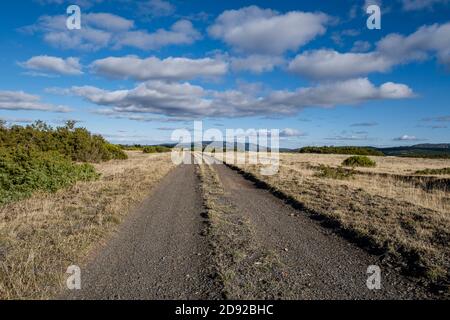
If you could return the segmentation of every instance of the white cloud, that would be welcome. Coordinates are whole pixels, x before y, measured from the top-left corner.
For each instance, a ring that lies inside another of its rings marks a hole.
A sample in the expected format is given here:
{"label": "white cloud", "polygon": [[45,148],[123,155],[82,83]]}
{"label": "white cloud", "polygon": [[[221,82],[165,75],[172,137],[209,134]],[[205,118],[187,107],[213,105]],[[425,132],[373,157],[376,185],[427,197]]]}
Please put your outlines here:
{"label": "white cloud", "polygon": [[115,47],[119,48],[127,46],[138,48],[144,50],[153,50],[170,45],[186,45],[191,44],[200,39],[201,39],[201,34],[195,29],[190,21],[186,20],[178,20],[169,30],[163,29],[159,29],[153,33],[149,33],[141,30],[135,31],[129,31],[118,35]]}
{"label": "white cloud", "polygon": [[295,51],[301,46],[307,43],[316,37],[325,33],[326,29],[325,25],[329,22],[330,18],[326,15],[322,13],[310,13],[294,11],[283,14],[277,12],[270,9],[262,9],[256,6],[252,6],[241,9],[225,11],[217,18],[215,22],[208,30],[209,33],[213,38],[220,39],[237,50],[250,53],[279,55],[289,50]]}
{"label": "white cloud", "polygon": [[181,20],[173,24],[169,30],[163,29],[159,29],[152,33],[145,30],[134,29],[134,21],[113,14],[105,13],[90,13],[82,15],[82,28],[79,30],[68,30],[66,26],[66,21],[67,17],[63,15],[51,16],[41,16],[34,25],[24,27],[19,29],[26,33],[37,34],[42,34],[45,42],[57,48],[83,50],[93,51],[108,47],[119,49],[125,46],[133,47],[145,50],[154,50],[169,45],[191,44],[202,37],[200,33],[195,29],[190,21],[185,20]]}
{"label": "white cloud", "polygon": [[389,71],[396,65],[426,60],[430,57],[430,53],[435,55],[440,63],[450,67],[450,23],[440,25],[436,24],[429,26],[424,26],[420,28],[415,32],[407,36],[396,34],[390,34],[379,41],[376,46],[376,51],[365,53],[342,53],[329,49],[314,50],[297,55],[291,62],[289,66],[289,70],[294,73],[313,79],[343,79],[364,76],[374,72],[385,72]]}
{"label": "white cloud", "polygon": [[20,66],[27,69],[35,71],[40,71],[46,73],[53,73],[65,75],[79,75],[83,74],[81,65],[78,58],[70,57],[65,59],[63,58],[48,56],[44,55],[42,56],[35,56],[24,62],[19,63]]}
{"label": "white cloud", "polygon": [[305,133],[296,129],[288,128],[284,128],[284,129],[280,131],[279,136],[282,137],[302,137],[306,135]]}
{"label": "white cloud", "polygon": [[114,32],[126,31],[134,27],[134,21],[126,19],[122,17],[113,14],[105,13],[91,13],[82,15],[82,22],[92,27],[98,28],[102,30],[106,30]]}
{"label": "white cloud", "polygon": [[430,52],[436,55],[438,59],[441,63],[445,64],[450,54],[450,22],[443,24],[435,24],[421,27],[415,32],[406,37],[399,34],[390,34],[377,43],[377,51],[381,54],[399,63],[403,63],[418,60],[424,60],[428,58]]}
{"label": "white cloud", "polygon": [[377,53],[342,53],[332,50],[314,50],[298,55],[294,60],[290,62],[288,69],[294,73],[315,79],[327,79],[350,78],[366,75],[373,72],[385,72],[389,70],[393,63]]}
{"label": "white cloud", "polygon": [[393,139],[395,141],[415,141],[420,140],[414,136],[408,135],[404,135]]}
{"label": "white cloud", "polygon": [[200,77],[214,77],[221,76],[227,73],[228,68],[228,64],[219,60],[208,58],[199,59],[179,58],[170,57],[162,60],[156,57],[151,57],[143,59],[133,56],[125,57],[110,57],[94,61],[91,66],[96,73],[110,77],[121,78],[131,78],[140,81],[153,80],[157,79],[162,80],[188,80]]}
{"label": "white cloud", "polygon": [[282,65],[286,61],[282,57],[262,55],[250,55],[246,57],[234,57],[230,58],[231,66],[234,71],[249,71],[257,74],[265,72],[269,72],[273,71],[275,67]]}
{"label": "white cloud", "polygon": [[373,100],[388,99],[401,99],[413,97],[413,91],[405,85],[388,82],[377,87],[364,78],[323,84],[312,87],[300,88],[294,91],[273,91],[263,96],[235,90],[221,91],[206,90],[201,87],[187,83],[172,83],[161,81],[149,81],[141,84],[133,89],[125,90],[109,91],[87,86],[70,88],[68,92],[82,97],[95,104],[112,108],[109,112],[122,113],[144,113],[159,114],[167,116],[200,117],[230,117],[276,115],[292,115],[307,107],[313,107],[330,108],[339,105],[354,105]]}
{"label": "white cloud", "polygon": [[22,91],[0,91],[0,109],[7,110],[29,110],[42,111],[65,112],[69,112],[70,110],[67,106],[55,105],[41,102],[41,100],[39,96],[29,94]]}
{"label": "white cloud", "polygon": [[441,4],[446,4],[450,1],[448,0],[401,0],[403,5],[403,9],[406,11],[411,11],[427,9],[432,9],[434,5]]}

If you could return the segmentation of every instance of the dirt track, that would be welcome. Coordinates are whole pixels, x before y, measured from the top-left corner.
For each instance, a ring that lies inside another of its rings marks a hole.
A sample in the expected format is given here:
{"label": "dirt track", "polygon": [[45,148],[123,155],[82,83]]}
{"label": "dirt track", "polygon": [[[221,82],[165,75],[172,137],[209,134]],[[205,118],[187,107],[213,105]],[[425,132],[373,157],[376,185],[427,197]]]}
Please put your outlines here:
{"label": "dirt track", "polygon": [[[64,294],[64,298],[75,299],[217,299],[221,297],[221,287],[210,277],[212,261],[207,237],[202,235],[205,228],[205,222],[199,182],[194,165],[182,165],[174,170],[154,189],[149,197],[124,223],[117,234],[99,251],[82,271],[82,290]],[[378,259],[322,227],[317,223],[264,190],[258,189],[250,182],[224,165],[214,165],[225,191],[225,196],[237,212],[249,221],[255,231],[254,236],[263,249],[276,252],[284,266],[283,272],[286,292],[295,293],[285,298],[310,299],[407,299],[424,297],[424,292],[394,270],[382,269],[382,290],[372,291],[366,288],[367,266],[380,263]]]}
{"label": "dirt track", "polygon": [[203,207],[199,191],[199,183],[193,165],[182,165],[172,171],[152,192],[150,197],[146,199],[136,211],[131,214],[121,227],[119,231],[104,248],[100,248],[98,253],[94,258],[82,271],[82,290],[70,292],[63,298],[76,299],[208,299],[217,298],[220,291],[215,286],[214,282],[208,277],[210,273],[208,269],[210,266],[207,242],[202,234],[204,223],[202,216]]}
{"label": "dirt track", "polygon": [[[271,195],[268,191],[256,188],[253,183],[247,180],[236,172],[223,165],[214,165],[226,193],[226,197],[252,226],[257,241],[265,250],[277,253],[284,268],[286,298],[305,299],[408,299],[424,297],[424,292],[402,276],[392,270],[386,269],[381,265],[378,257],[371,255],[326,229],[303,213]],[[382,273],[382,290],[368,290],[366,283],[368,277],[367,268],[372,265],[380,265]]]}

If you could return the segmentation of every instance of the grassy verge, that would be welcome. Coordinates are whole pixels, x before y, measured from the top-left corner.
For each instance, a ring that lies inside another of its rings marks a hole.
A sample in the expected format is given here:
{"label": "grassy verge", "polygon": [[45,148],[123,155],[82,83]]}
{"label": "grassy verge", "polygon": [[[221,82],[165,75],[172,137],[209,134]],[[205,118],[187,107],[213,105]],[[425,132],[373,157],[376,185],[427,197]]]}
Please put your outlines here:
{"label": "grassy verge", "polygon": [[298,176],[298,172],[288,167],[281,166],[278,174],[273,176],[262,176],[259,171],[259,167],[254,165],[242,165],[238,167],[230,166],[234,169],[238,170],[248,178],[256,182],[262,187],[269,189],[277,196],[310,213],[312,217],[323,221],[324,225],[335,229],[344,236],[370,251],[385,256],[384,263],[402,267],[405,272],[416,277],[425,284],[430,285],[444,295],[449,295],[450,263],[450,249],[448,245],[450,241],[450,218],[448,214],[413,205],[407,202],[370,194],[361,189],[353,189],[343,185],[338,187],[327,183],[315,178],[303,178]]}
{"label": "grassy verge", "polygon": [[282,264],[274,252],[266,252],[255,242],[250,222],[245,220],[227,201],[219,177],[211,165],[200,165],[197,170],[202,183],[202,193],[209,220],[208,235],[212,247],[215,273],[223,289],[224,299],[272,299],[279,298],[278,293],[288,294],[281,289]]}
{"label": "grassy verge", "polygon": [[129,153],[129,160],[113,161],[95,165],[96,170],[102,175],[97,181],[79,182],[68,188],[60,190],[55,193],[45,193],[35,194],[30,198],[0,207],[0,299],[47,299],[58,293],[64,283],[66,268],[73,264],[79,265],[84,263],[89,252],[111,233],[127,214],[132,207],[143,199],[154,185],[173,168],[169,154],[159,155],[147,155],[140,153]]}

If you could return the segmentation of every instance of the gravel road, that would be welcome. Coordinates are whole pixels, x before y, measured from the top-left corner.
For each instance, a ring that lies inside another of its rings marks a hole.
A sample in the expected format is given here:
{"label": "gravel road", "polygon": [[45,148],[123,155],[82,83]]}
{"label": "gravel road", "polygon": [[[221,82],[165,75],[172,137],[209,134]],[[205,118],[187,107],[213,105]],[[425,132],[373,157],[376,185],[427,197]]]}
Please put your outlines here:
{"label": "gravel road", "polygon": [[82,290],[67,292],[62,299],[211,299],[216,298],[220,291],[209,277],[210,273],[208,269],[210,267],[208,243],[202,233],[204,228],[203,209],[199,187],[199,181],[193,165],[181,165],[166,176],[136,211],[131,214],[121,226],[117,233],[94,257],[81,271]]}
{"label": "gravel road", "polygon": [[[285,292],[294,292],[294,299],[403,299],[426,298],[426,293],[415,284],[393,270],[385,268],[380,264],[379,257],[373,256],[325,228],[305,214],[291,207],[265,190],[258,189],[241,175],[224,165],[213,165],[218,173],[228,199],[235,207],[251,224],[258,242],[268,251],[276,252],[285,266]],[[369,276],[367,270],[370,265],[379,265],[381,269],[381,290],[369,290],[366,283]]]}
{"label": "gravel road", "polygon": [[[221,287],[210,277],[212,261],[207,237],[203,235],[205,228],[204,208],[202,204],[199,180],[195,173],[195,165],[181,165],[166,176],[139,208],[129,215],[118,231],[106,245],[101,246],[82,270],[82,290],[66,292],[62,295],[62,299],[220,299]],[[225,191],[226,197],[252,226],[257,241],[266,249],[276,253],[285,267],[284,276],[286,292],[295,292],[294,298],[301,299],[406,299],[427,297],[425,292],[394,270],[382,268],[382,290],[369,290],[366,285],[368,266],[380,264],[378,257],[371,255],[326,229],[303,213],[296,210],[268,192],[257,188],[249,181],[236,172],[223,165],[214,165]]]}

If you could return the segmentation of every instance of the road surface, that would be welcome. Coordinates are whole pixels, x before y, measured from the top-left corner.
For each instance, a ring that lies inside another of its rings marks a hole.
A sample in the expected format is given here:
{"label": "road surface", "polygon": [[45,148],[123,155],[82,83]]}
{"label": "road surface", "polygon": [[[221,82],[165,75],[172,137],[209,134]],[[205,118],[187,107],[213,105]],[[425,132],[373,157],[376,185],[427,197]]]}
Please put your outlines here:
{"label": "road surface", "polygon": [[[205,232],[206,224],[199,179],[196,174],[195,165],[181,165],[168,174],[137,209],[129,215],[116,234],[104,246],[100,247],[82,270],[82,290],[63,292],[62,299],[218,299],[222,297],[220,284],[211,277],[212,267],[211,249]],[[214,165],[225,191],[224,197],[255,229],[254,236],[263,249],[276,252],[285,268],[284,288],[298,299],[408,299],[425,297],[424,291],[394,270],[382,268],[382,290],[369,290],[366,284],[368,266],[379,264],[379,258],[371,255],[323,227],[317,222],[265,191],[256,187],[238,173],[223,165]]]}

